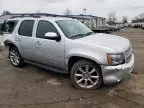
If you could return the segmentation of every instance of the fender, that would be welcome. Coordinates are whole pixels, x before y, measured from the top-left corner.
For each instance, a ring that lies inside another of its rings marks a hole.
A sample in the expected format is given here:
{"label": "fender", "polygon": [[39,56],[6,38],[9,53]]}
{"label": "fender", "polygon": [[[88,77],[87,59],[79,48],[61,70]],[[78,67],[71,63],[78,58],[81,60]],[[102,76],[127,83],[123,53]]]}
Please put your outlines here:
{"label": "fender", "polygon": [[105,53],[98,53],[100,52],[96,53],[92,51],[85,52],[83,51],[78,51],[80,52],[75,51],[74,52],[70,52],[70,53],[66,55],[65,60],[66,71],[68,68],[68,64],[70,57],[74,56],[79,57],[80,57],[84,58],[89,59],[96,62],[97,64],[101,65],[107,63],[107,57],[106,59],[107,55],[106,57]]}
{"label": "fender", "polygon": [[5,40],[4,43],[5,47],[8,47],[8,44],[11,44],[17,47],[18,48],[15,43],[9,40]]}

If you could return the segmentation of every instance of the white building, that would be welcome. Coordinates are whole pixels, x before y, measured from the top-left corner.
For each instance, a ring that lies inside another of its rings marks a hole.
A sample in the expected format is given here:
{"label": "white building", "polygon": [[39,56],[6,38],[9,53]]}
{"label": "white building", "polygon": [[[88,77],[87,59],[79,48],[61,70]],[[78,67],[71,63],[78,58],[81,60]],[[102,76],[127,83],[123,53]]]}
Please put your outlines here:
{"label": "white building", "polygon": [[144,13],[143,13],[139,15],[139,18],[142,19],[144,18]]}
{"label": "white building", "polygon": [[76,19],[80,21],[85,24],[85,25],[93,30],[99,29],[106,26],[106,18],[98,17],[99,16],[85,15],[69,15],[71,16],[67,16],[72,18],[75,19]]}
{"label": "white building", "polygon": [[140,27],[144,25],[144,13],[142,13],[142,15],[141,13],[137,19],[132,21],[132,26],[139,26]]}

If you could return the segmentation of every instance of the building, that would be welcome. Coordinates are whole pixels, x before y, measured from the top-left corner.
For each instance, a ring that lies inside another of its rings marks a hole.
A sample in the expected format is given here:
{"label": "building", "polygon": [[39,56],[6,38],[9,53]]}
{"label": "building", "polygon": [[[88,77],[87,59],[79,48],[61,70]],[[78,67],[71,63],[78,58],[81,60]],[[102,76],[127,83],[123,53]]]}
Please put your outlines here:
{"label": "building", "polygon": [[106,25],[106,18],[98,17],[99,16],[85,15],[70,15],[67,17],[72,17],[70,18],[76,19],[80,21],[85,24],[85,25],[93,30],[101,29],[105,27]]}
{"label": "building", "polygon": [[144,25],[144,13],[140,14],[138,18],[134,20],[132,20],[132,25],[140,25],[140,26]]}
{"label": "building", "polygon": [[140,20],[141,19],[144,19],[144,13],[143,13],[139,15]]}

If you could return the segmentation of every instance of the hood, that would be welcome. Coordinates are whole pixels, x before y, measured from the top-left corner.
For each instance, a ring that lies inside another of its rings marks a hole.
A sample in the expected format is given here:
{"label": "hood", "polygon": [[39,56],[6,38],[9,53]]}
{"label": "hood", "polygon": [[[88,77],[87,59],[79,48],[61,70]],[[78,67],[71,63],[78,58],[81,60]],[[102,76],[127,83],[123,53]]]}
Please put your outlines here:
{"label": "hood", "polygon": [[97,33],[98,34],[91,35],[83,38],[79,38],[78,40],[87,44],[98,45],[106,47],[108,49],[110,49],[117,53],[120,53],[126,51],[129,47],[130,49],[131,45],[128,39],[122,37],[109,34]]}

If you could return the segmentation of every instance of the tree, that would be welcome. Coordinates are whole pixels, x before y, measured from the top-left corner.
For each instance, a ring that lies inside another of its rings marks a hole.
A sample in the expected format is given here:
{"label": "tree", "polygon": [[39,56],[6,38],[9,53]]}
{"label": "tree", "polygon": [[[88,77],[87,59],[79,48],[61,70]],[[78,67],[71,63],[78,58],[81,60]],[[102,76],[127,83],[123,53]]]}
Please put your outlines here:
{"label": "tree", "polygon": [[107,23],[110,25],[114,25],[115,24],[117,19],[116,16],[115,12],[110,12],[108,15],[108,19]]}
{"label": "tree", "polygon": [[123,16],[122,21],[124,24],[128,23],[128,18],[125,16]]}
{"label": "tree", "polygon": [[6,10],[5,9],[2,13],[2,15],[6,15],[10,14],[10,12]]}
{"label": "tree", "polygon": [[67,8],[64,12],[64,15],[68,15],[66,16],[72,15],[72,11],[71,10]]}

